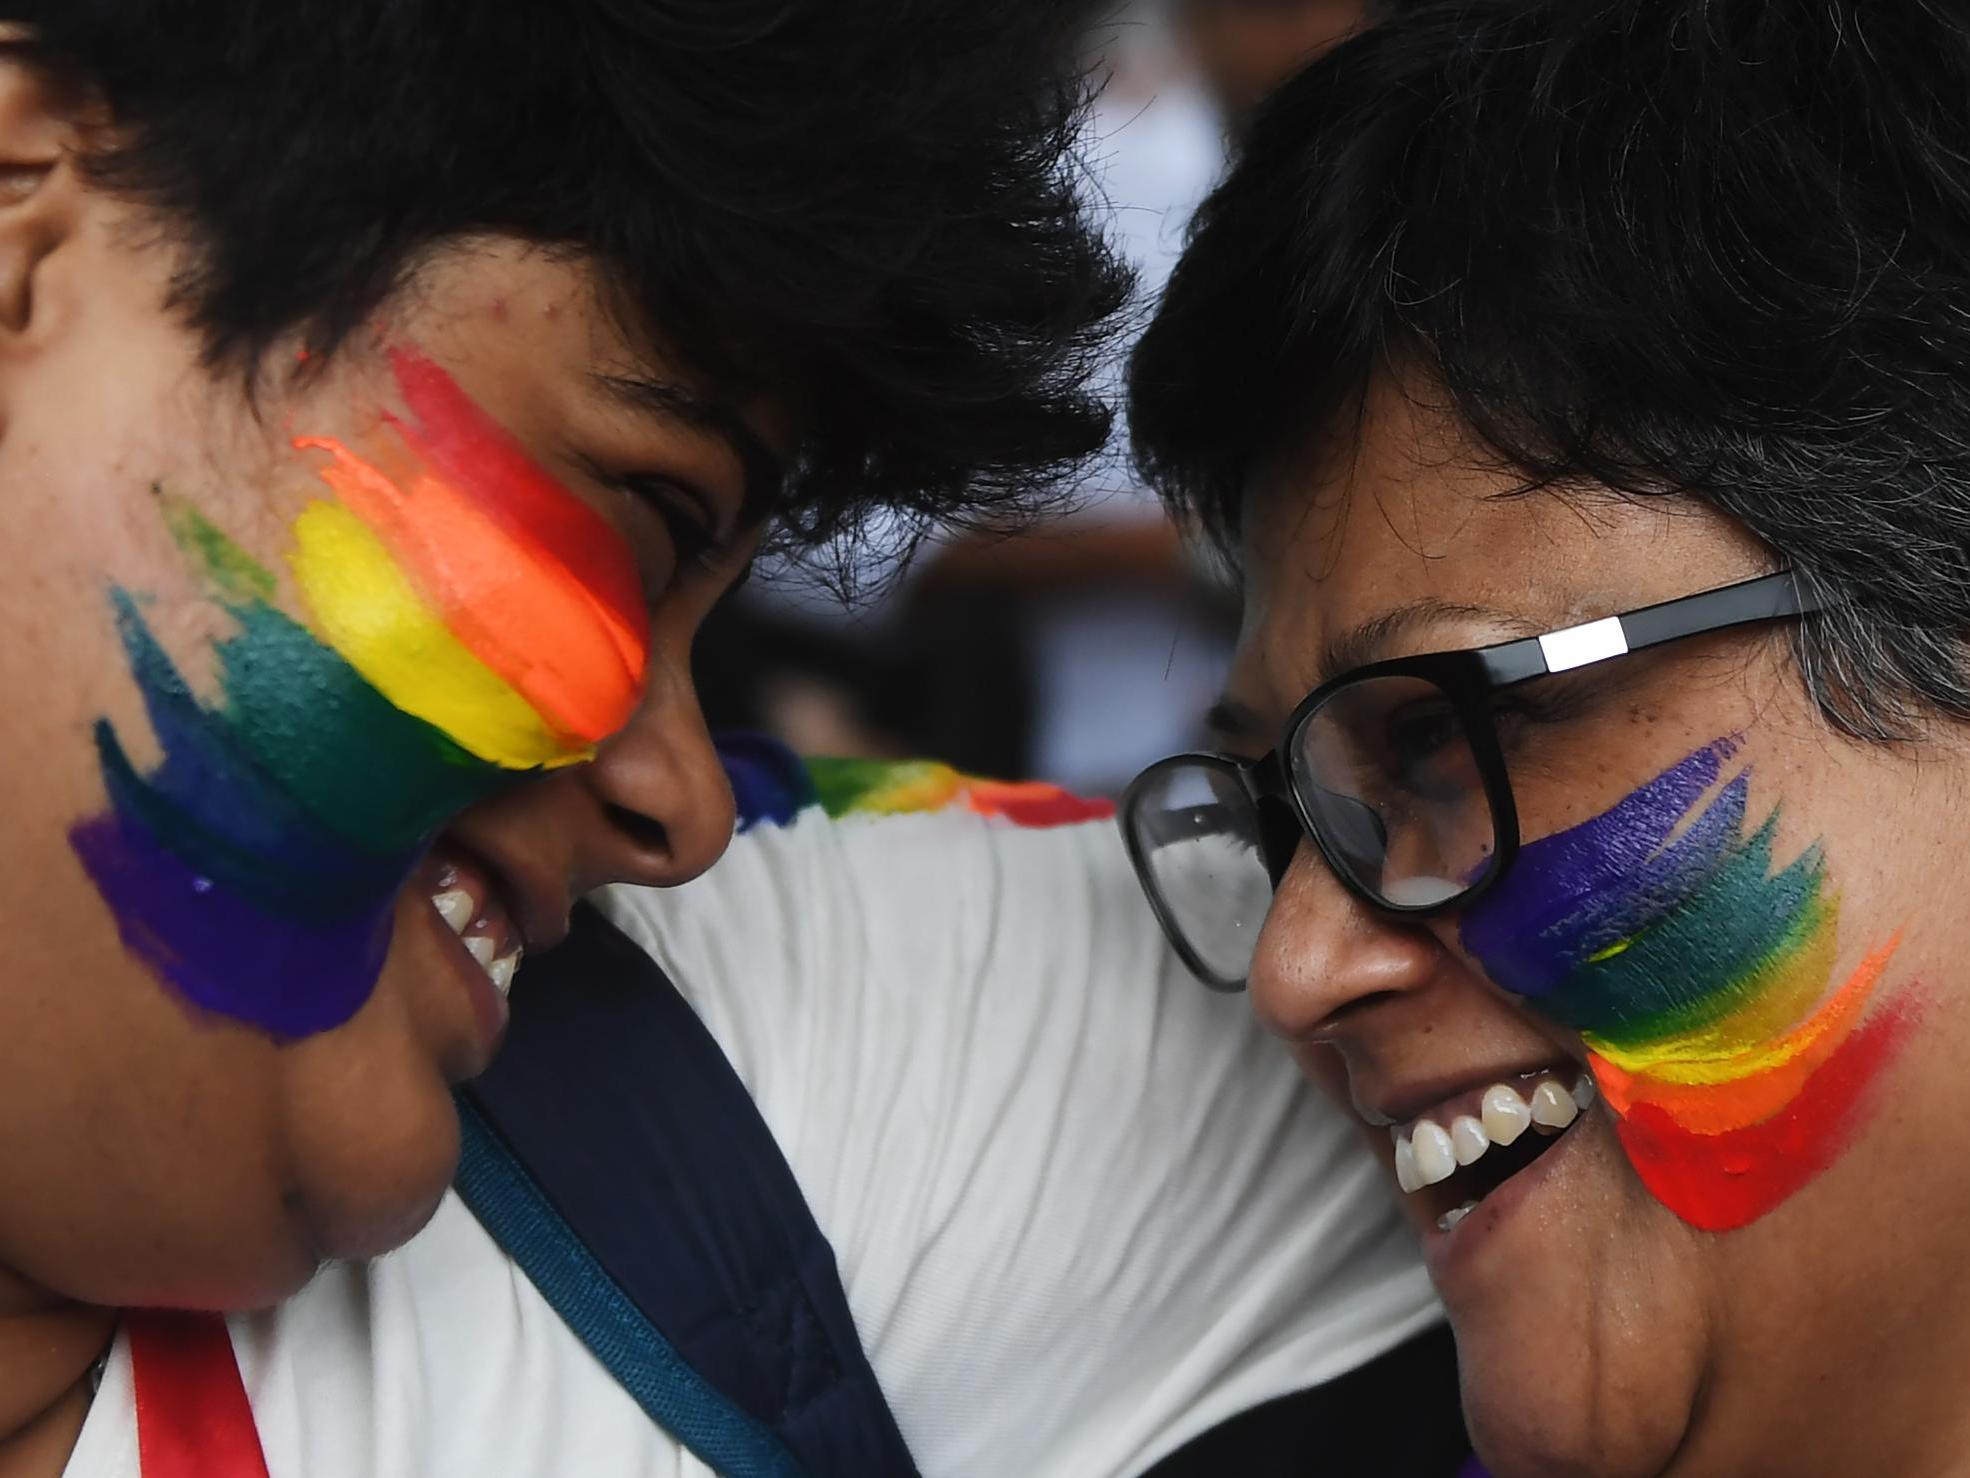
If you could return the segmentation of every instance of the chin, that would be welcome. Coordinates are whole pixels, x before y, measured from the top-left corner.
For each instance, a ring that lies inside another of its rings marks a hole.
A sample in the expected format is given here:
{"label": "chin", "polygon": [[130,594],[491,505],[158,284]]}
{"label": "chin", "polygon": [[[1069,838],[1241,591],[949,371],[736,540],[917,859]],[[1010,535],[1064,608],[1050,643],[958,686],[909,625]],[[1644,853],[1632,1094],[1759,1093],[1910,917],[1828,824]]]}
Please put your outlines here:
{"label": "chin", "polygon": [[347,1105],[341,1113],[310,1115],[289,1139],[289,1207],[314,1259],[353,1260],[381,1255],[406,1243],[431,1219],[455,1175],[459,1151],[459,1128],[454,1102],[440,1080],[434,1078],[381,1104]]}
{"label": "chin", "polygon": [[290,1146],[290,1171],[277,1193],[259,1202],[266,1211],[205,1240],[199,1258],[175,1258],[136,1285],[91,1291],[87,1301],[239,1312],[270,1308],[302,1289],[327,1261],[360,1261],[392,1251],[411,1239],[434,1215],[455,1170],[458,1140],[455,1114],[446,1101],[443,1121],[425,1121],[382,1142],[372,1135],[320,1149],[312,1153],[308,1144]]}
{"label": "chin", "polygon": [[1654,1478],[1674,1460],[1687,1430],[1695,1391],[1672,1395],[1664,1370],[1646,1357],[1647,1333],[1628,1324],[1592,1331],[1597,1338],[1565,1341],[1554,1331],[1517,1331],[1514,1336],[1472,1337],[1457,1326],[1461,1392],[1466,1424],[1473,1444],[1495,1478]]}

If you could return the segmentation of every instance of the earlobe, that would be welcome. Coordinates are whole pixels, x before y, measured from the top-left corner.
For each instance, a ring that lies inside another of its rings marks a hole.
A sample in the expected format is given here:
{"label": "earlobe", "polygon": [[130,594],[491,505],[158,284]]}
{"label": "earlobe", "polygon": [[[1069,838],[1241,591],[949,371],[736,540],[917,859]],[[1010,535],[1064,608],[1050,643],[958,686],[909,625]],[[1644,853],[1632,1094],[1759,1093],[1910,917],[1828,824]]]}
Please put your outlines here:
{"label": "earlobe", "polygon": [[71,161],[80,136],[80,122],[72,101],[20,56],[13,27],[0,27],[0,336],[14,340],[27,331],[33,321],[34,281],[41,262],[70,235],[75,223],[75,197]]}

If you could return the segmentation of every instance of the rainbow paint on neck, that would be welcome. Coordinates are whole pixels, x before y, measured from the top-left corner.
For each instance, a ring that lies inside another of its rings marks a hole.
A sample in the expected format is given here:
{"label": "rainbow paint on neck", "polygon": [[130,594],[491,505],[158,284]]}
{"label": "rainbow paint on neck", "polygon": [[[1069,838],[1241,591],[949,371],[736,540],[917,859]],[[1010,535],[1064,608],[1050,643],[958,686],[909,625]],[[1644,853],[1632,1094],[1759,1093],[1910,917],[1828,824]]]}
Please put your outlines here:
{"label": "rainbow paint on neck", "polygon": [[1774,1209],[1833,1163],[1865,1117],[1868,1096],[1906,1036],[1911,1009],[1868,1010],[1900,936],[1882,942],[1831,992],[1839,907],[1817,845],[1774,872],[1772,850],[1779,813],[1746,832],[1750,767],[1725,777],[1738,745],[1723,739],[1689,756],[1603,814],[1522,848],[1510,875],[1471,906],[1460,926],[1461,943],[1498,984],[1528,998],[1541,1013],[1581,1032],[1625,1151],[1651,1193],[1691,1225],[1711,1231],[1738,1229]]}
{"label": "rainbow paint on neck", "polygon": [[434,834],[462,809],[529,772],[581,761],[629,719],[642,689],[648,642],[639,579],[627,546],[601,517],[556,483],[437,367],[412,350],[397,348],[390,358],[407,416],[385,415],[367,459],[337,441],[305,437],[295,445],[327,454],[318,474],[332,495],[309,502],[295,519],[288,563],[306,621],[279,609],[280,578],[185,504],[167,504],[173,533],[234,629],[216,644],[217,701],[200,699],[154,636],[139,598],[112,590],[116,627],[164,759],[143,774],[108,720],[95,727],[109,810],[74,827],[70,839],[133,952],[192,1003],[291,1039],[340,1026],[369,998],[388,950],[397,895]]}

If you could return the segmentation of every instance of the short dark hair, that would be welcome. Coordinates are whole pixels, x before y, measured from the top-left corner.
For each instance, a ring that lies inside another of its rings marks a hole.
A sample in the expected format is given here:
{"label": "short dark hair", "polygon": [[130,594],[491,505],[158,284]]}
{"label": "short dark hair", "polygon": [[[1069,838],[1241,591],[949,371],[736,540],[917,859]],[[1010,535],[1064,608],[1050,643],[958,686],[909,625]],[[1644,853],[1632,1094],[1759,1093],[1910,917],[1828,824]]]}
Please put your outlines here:
{"label": "short dark hair", "polygon": [[90,165],[98,181],[155,207],[191,247],[178,302],[206,335],[212,360],[256,365],[274,339],[298,331],[314,351],[331,352],[438,242],[476,232],[510,234],[593,254],[625,326],[715,380],[790,401],[804,431],[783,517],[818,539],[879,504],[935,517],[1012,511],[1051,491],[1105,440],[1108,411],[1087,389],[1103,327],[1126,295],[1128,277],[1083,215],[1072,151],[1083,90],[1070,61],[1082,4],[1029,0],[25,0],[6,12],[34,28],[28,54],[106,103],[115,128]]}
{"label": "short dark hair", "polygon": [[1261,108],[1238,165],[1207,203],[1131,371],[1137,459],[1172,504],[1232,546],[1249,478],[1316,425],[1338,426],[1376,375],[1421,371],[1527,490],[1599,483],[1624,495],[1689,494],[1736,518],[1797,569],[1828,608],[1798,636],[1803,678],[1833,723],[1869,738],[1919,733],[1925,716],[1970,717],[1964,636],[1970,616],[1970,12],[1948,0],[1465,0],[1405,7],[1311,67]]}

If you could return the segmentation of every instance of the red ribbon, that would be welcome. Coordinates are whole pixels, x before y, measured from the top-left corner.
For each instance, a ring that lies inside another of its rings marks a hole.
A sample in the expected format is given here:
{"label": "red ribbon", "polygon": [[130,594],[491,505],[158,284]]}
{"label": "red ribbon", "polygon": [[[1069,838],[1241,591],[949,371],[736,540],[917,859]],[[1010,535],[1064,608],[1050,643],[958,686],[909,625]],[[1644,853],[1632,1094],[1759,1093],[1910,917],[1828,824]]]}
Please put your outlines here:
{"label": "red ribbon", "polygon": [[266,1462],[224,1317],[213,1314],[133,1310],[124,1317],[132,1364],[142,1478],[270,1478]]}

